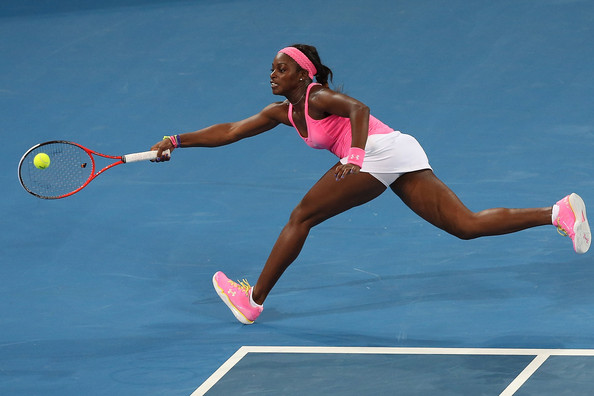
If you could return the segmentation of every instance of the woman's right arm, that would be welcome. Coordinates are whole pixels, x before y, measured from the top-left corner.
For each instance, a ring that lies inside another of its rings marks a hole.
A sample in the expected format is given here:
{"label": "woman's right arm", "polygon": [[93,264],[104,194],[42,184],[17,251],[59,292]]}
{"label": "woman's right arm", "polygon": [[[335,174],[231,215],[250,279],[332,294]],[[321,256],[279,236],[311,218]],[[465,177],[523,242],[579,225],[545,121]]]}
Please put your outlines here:
{"label": "woman's right arm", "polygon": [[[287,106],[280,102],[271,104],[258,113],[241,121],[217,124],[192,132],[180,134],[181,147],[217,147],[233,143],[245,138],[254,136],[274,128],[281,123],[288,123]],[[150,150],[158,150],[157,156],[161,158],[163,151],[168,150],[172,151],[174,147],[169,139],[165,139],[152,146]],[[162,158],[165,160],[169,158]]]}

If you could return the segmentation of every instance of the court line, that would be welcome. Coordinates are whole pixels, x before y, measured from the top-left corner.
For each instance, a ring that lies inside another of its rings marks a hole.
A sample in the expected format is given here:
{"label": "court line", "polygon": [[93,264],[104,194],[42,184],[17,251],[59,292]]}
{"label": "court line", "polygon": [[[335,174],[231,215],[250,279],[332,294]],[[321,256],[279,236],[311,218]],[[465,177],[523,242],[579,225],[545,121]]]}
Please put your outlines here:
{"label": "court line", "polygon": [[203,395],[213,386],[233,367],[249,352],[244,348],[246,347],[241,347],[222,365],[199,387],[189,396],[199,396]]}
{"label": "court line", "polygon": [[532,361],[510,384],[499,396],[511,396],[515,394],[521,387],[540,367],[548,358],[550,355],[541,354],[536,356]]}
{"label": "court line", "polygon": [[500,396],[512,396],[538,368],[551,356],[594,356],[594,349],[529,349],[489,348],[426,348],[404,347],[318,347],[296,346],[242,346],[218,369],[199,387],[189,396],[202,396],[221,379],[229,370],[249,353],[283,353],[306,354],[395,354],[438,355],[493,355],[536,356],[533,360],[503,392]]}
{"label": "court line", "polygon": [[454,355],[510,355],[529,356],[533,355],[564,356],[594,356],[594,349],[548,349],[506,348],[431,348],[409,347],[319,347],[297,346],[243,346],[238,350],[243,350],[247,353],[315,353],[342,354],[419,354]]}

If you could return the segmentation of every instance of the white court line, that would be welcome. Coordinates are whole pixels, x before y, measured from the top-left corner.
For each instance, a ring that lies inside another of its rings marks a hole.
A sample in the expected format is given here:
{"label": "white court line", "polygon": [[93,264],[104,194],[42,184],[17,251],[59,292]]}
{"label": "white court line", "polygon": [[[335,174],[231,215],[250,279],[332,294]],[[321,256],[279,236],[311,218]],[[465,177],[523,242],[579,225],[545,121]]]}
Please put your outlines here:
{"label": "white court line", "polygon": [[501,396],[512,396],[538,369],[547,359],[550,355],[537,355],[533,361],[520,373],[500,395]]}
{"label": "white court line", "polygon": [[221,379],[230,369],[249,353],[284,353],[307,354],[395,354],[440,355],[496,355],[535,356],[534,360],[524,369],[500,396],[512,396],[524,383],[544,362],[550,356],[594,356],[594,350],[590,349],[517,349],[495,348],[415,348],[407,347],[403,348],[395,347],[314,347],[292,346],[243,346],[234,354],[199,387],[190,396],[202,396]]}
{"label": "white court line", "polygon": [[337,354],[412,354],[453,355],[508,355],[529,356],[533,355],[566,356],[594,356],[594,349],[527,349],[519,348],[515,349],[503,348],[427,348],[405,347],[315,347],[293,346],[244,346],[239,349],[244,350],[248,353],[308,353],[312,354],[316,353]]}
{"label": "white court line", "polygon": [[199,396],[203,395],[213,386],[234,366],[248,353],[245,349],[245,347],[242,347],[235,353],[220,367],[199,387],[190,395],[193,396]]}

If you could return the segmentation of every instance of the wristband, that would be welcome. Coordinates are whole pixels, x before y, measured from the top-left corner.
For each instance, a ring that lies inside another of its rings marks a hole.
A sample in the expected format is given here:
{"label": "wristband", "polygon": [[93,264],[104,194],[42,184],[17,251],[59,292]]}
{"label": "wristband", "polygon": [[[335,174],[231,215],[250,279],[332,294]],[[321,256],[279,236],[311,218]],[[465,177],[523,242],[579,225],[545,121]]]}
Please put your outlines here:
{"label": "wristband", "polygon": [[164,135],[163,140],[165,140],[169,139],[175,149],[176,148],[181,147],[181,143],[179,134],[177,135],[165,136]]}
{"label": "wristband", "polygon": [[365,155],[365,150],[361,148],[357,147],[352,147],[349,149],[347,162],[358,166],[361,167],[363,163]]}

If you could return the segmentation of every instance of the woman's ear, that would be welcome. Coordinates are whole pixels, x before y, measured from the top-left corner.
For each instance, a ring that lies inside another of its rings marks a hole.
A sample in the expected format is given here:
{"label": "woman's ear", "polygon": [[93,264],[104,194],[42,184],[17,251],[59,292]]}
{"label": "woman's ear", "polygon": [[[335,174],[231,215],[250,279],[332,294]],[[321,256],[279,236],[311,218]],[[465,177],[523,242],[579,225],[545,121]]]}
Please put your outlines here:
{"label": "woman's ear", "polygon": [[309,75],[307,71],[303,69],[300,72],[300,76],[299,80],[302,81],[309,79]]}

